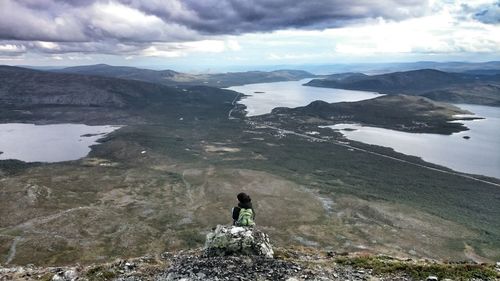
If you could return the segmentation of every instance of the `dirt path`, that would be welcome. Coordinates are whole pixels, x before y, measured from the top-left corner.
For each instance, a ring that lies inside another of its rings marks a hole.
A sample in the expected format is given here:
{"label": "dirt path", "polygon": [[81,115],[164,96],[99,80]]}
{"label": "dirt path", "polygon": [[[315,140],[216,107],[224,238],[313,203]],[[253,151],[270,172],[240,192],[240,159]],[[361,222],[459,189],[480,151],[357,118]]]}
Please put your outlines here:
{"label": "dirt path", "polygon": [[184,170],[182,173],[182,180],[186,188],[186,193],[189,200],[192,204],[194,202],[193,195],[192,185],[187,181],[185,175],[187,170]]}
{"label": "dirt path", "polygon": [[241,93],[237,93],[237,94],[233,100],[231,104],[233,105],[233,107],[228,113],[228,119],[238,119],[236,118],[231,116],[233,111],[234,111],[235,108],[236,110],[237,105],[237,101],[238,101],[241,95]]}
{"label": "dirt path", "polygon": [[9,264],[15,257],[16,253],[16,249],[17,245],[22,239],[22,237],[20,236],[16,236],[18,237],[15,237],[11,246],[9,250],[7,258],[5,264]]}

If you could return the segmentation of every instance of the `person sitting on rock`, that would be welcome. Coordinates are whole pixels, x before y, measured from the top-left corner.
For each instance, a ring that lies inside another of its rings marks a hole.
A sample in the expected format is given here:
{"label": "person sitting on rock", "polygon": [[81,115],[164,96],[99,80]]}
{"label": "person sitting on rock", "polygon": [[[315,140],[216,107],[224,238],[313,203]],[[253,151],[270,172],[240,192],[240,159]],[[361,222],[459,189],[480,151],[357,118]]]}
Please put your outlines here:
{"label": "person sitting on rock", "polygon": [[233,225],[242,226],[254,226],[255,212],[253,209],[250,196],[247,194],[242,192],[237,195],[238,202],[238,206],[233,207],[232,211]]}

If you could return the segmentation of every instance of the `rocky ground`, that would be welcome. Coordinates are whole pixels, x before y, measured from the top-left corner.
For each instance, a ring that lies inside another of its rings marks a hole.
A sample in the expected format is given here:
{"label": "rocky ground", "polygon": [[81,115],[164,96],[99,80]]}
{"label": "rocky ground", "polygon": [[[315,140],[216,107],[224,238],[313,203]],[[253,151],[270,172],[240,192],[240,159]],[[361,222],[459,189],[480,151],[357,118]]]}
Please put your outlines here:
{"label": "rocky ground", "polygon": [[0,267],[0,280],[43,280],[62,281],[85,280],[110,280],[129,281],[152,280],[194,280],[285,280],[289,281],[310,280],[457,280],[500,280],[500,264],[447,263],[425,260],[401,259],[385,256],[352,255],[308,248],[277,248],[273,250],[267,235],[258,229],[226,226],[219,226],[208,234],[204,249],[164,253],[160,255],[121,260],[110,263],[86,266],[46,267],[37,267],[30,265],[19,267]]}
{"label": "rocky ground", "polygon": [[[48,266],[81,264],[82,276],[87,276],[90,264],[102,265],[121,257],[159,256],[162,252],[201,247],[208,230],[215,225],[227,223],[237,193],[244,191],[252,195],[257,214],[256,223],[271,236],[275,245],[288,248],[293,245],[350,253],[381,254],[400,257],[463,260],[491,263],[500,260],[500,191],[497,186],[451,173],[415,157],[403,155],[387,148],[346,141],[340,133],[318,127],[315,118],[277,114],[268,120],[244,117],[244,108],[234,103],[242,96],[234,92],[207,87],[173,88],[141,82],[98,77],[40,73],[16,68],[15,73],[2,75],[3,103],[0,112],[1,122],[113,124],[127,125],[104,138],[84,159],[58,163],[26,163],[14,160],[0,161],[0,262],[7,266],[37,264],[43,274],[51,277],[55,272],[46,271]],[[172,261],[160,259],[159,271],[166,271]],[[22,272],[39,270],[26,266]],[[343,115],[333,121],[344,122]]]}
{"label": "rocky ground", "polygon": [[[168,252],[156,257],[147,256],[139,258],[123,260],[118,260],[112,263],[95,265],[83,267],[79,266],[39,268],[34,266],[12,267],[0,267],[0,280],[114,280],[127,281],[150,280],[284,280],[292,281],[307,280],[431,280],[434,275],[439,280],[500,280],[500,266],[464,264],[458,265],[431,262],[425,261],[389,259],[385,257],[362,257],[380,264],[393,265],[391,270],[384,271],[377,267],[369,268],[355,265],[360,257],[348,256],[339,256],[332,252],[313,251],[293,249],[278,249],[279,255],[272,259],[256,256],[205,257],[201,250],[183,251],[175,253]],[[455,275],[457,267],[471,271],[460,276]],[[422,272],[415,272],[408,269],[418,265]],[[294,256],[286,257],[281,254]]]}

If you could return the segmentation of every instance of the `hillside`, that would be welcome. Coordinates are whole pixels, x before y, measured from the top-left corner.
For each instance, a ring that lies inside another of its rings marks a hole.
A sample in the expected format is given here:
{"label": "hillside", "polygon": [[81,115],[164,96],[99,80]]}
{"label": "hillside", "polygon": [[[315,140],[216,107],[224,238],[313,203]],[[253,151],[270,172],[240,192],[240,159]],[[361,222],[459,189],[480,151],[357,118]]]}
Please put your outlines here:
{"label": "hillside", "polygon": [[[156,110],[164,110],[164,114],[181,115],[188,110],[191,116],[210,107],[231,102],[237,93],[204,86],[191,86],[186,89],[180,89],[141,81],[86,75],[47,72],[7,66],[0,66],[0,116],[5,121],[12,119],[32,120],[36,122],[41,122],[56,118],[59,122],[63,121],[99,123],[121,123],[138,122],[145,117],[152,114]],[[210,111],[202,114],[211,115]]]}
{"label": "hillside", "polygon": [[439,101],[472,103],[496,106],[500,106],[500,75],[484,75],[446,72],[430,69],[417,70],[376,75],[362,75],[358,74],[336,75],[322,79],[315,79],[304,85],[309,86],[358,90],[374,91],[386,94],[395,94],[422,95],[433,99]]}
{"label": "hillside", "polygon": [[111,107],[120,108],[129,106],[135,103],[144,103],[161,96],[171,94],[176,95],[181,94],[179,90],[174,89],[148,83],[138,82],[127,80],[69,74],[62,74],[31,70],[16,67],[2,66],[0,69],[0,99],[3,105],[23,106],[54,105],[93,106]]}
{"label": "hillside", "polygon": [[[120,124],[124,126],[100,140],[86,157],[72,161],[53,163],[26,163],[14,160],[0,161],[0,262],[9,265],[35,264],[39,266],[104,263],[117,258],[153,255],[201,246],[208,230],[215,225],[230,223],[229,210],[235,203],[235,195],[243,190],[251,193],[257,213],[256,222],[273,240],[277,247],[304,246],[353,253],[384,254],[395,256],[492,262],[500,257],[500,191],[497,180],[478,176],[460,176],[447,169],[389,149],[352,142],[351,145],[374,153],[352,150],[336,143],[343,140],[341,134],[317,126],[331,121],[318,117],[275,113],[266,120],[243,117],[243,107],[235,103],[241,96],[234,92],[206,86],[174,88],[137,81],[72,74],[50,73],[14,68],[4,68],[2,97],[12,103],[1,102],[0,122]],[[98,91],[122,102],[117,104],[86,97],[90,92],[81,88]],[[422,98],[422,113],[441,110]],[[314,138],[306,134],[311,131],[321,131]],[[396,161],[388,157],[378,157],[377,153],[406,161]],[[72,93],[63,99],[56,98],[65,92]],[[399,104],[386,101],[389,107]],[[17,95],[23,97],[17,105]]]}
{"label": "hillside", "polygon": [[262,116],[263,119],[283,118],[288,118],[292,120],[310,123],[355,122],[373,126],[410,132],[451,134],[452,133],[468,129],[461,124],[456,122],[450,123],[449,121],[455,120],[454,115],[459,114],[465,114],[470,113],[457,107],[448,104],[435,102],[427,98],[403,95],[386,95],[374,99],[352,102],[330,103],[322,101],[316,101],[306,106],[289,109],[290,108],[275,108],[270,115]]}
{"label": "hillside", "polygon": [[71,67],[58,70],[54,70],[54,72],[71,73],[112,77],[118,78],[138,80],[172,86],[176,85],[180,86],[193,85],[205,85],[223,88],[245,84],[271,82],[298,80],[305,78],[315,77],[315,75],[304,71],[296,70],[279,70],[267,72],[259,71],[235,72],[211,74],[190,74],[177,72],[170,70],[154,70],[120,66],[114,66],[103,64],[94,65]]}

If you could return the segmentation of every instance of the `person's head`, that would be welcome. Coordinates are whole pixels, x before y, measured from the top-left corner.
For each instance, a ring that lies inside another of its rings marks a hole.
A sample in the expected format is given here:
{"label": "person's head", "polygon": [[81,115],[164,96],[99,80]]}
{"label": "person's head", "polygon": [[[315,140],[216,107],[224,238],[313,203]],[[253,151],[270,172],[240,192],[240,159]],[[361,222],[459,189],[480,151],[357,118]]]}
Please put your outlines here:
{"label": "person's head", "polygon": [[238,201],[242,203],[247,203],[251,202],[251,199],[249,195],[243,192],[242,192],[237,195],[237,197]]}

